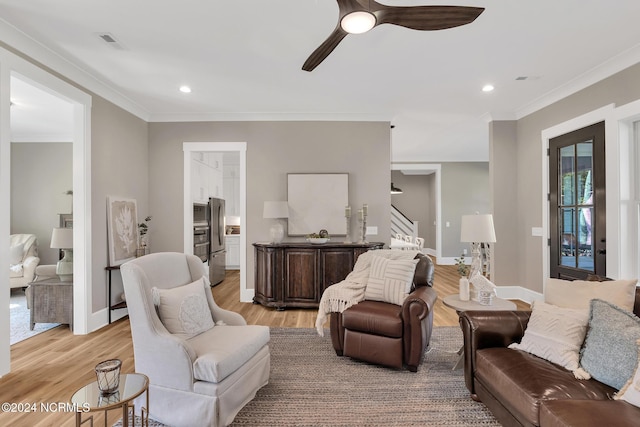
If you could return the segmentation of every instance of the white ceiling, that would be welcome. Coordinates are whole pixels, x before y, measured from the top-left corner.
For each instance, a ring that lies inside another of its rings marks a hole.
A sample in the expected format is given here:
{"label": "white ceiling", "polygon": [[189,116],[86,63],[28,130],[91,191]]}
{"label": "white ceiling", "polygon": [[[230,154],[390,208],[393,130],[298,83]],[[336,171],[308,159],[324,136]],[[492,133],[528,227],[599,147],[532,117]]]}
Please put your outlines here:
{"label": "white ceiling", "polygon": [[[91,75],[126,99],[134,112],[149,121],[205,120],[386,120],[395,125],[392,134],[392,160],[431,162],[453,160],[488,160],[488,119],[515,119],[640,60],[640,1],[524,0],[389,0],[384,3],[394,5],[446,4],[485,7],[485,12],[469,25],[441,31],[423,32],[385,24],[363,35],[348,35],[330,56],[311,73],[300,70],[304,61],[335,27],[339,13],[335,0],[185,0],[181,1],[135,0],[0,0],[0,17],[7,23]],[[107,31],[119,42],[119,48],[108,45],[97,36]],[[480,88],[488,82],[497,88],[491,93],[483,93]],[[185,95],[177,90],[183,84],[191,85],[193,92]]]}

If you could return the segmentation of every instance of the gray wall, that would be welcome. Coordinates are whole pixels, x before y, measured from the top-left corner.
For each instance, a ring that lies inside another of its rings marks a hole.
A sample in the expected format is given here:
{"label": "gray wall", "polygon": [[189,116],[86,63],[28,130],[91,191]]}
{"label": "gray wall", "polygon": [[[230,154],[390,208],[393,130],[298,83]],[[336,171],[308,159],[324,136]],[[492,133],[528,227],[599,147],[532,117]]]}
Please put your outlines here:
{"label": "gray wall", "polygon": [[435,188],[435,173],[428,175],[406,175],[398,170],[393,170],[391,174],[391,181],[397,187],[403,190],[403,194],[391,195],[391,203],[397,208],[406,216],[413,221],[418,221],[418,236],[425,239],[425,248],[436,249],[435,228],[432,223],[436,220],[435,211],[437,204]]}
{"label": "gray wall", "polygon": [[[514,183],[517,189],[517,205],[511,208],[509,215],[515,215],[517,219],[515,238],[505,250],[517,254],[518,258],[508,272],[503,269],[505,275],[518,277],[518,284],[534,291],[542,292],[543,286],[542,267],[544,254],[541,250],[540,237],[531,236],[531,228],[542,226],[542,199],[541,195],[543,159],[541,155],[541,134],[543,130],[609,104],[623,105],[640,98],[640,65],[635,65],[618,73],[517,121],[517,155],[515,160],[517,173]],[[495,222],[500,222],[506,219],[504,213]],[[499,211],[504,212],[508,210],[506,206],[500,206]],[[510,202],[506,201],[496,201],[500,204]]]}
{"label": "gray wall", "polygon": [[[138,221],[142,220],[149,212],[148,194],[149,190],[148,165],[149,161],[148,142],[148,123],[140,119],[98,96],[94,96],[92,103],[91,189],[92,193],[91,207],[92,213],[92,252],[93,295],[92,307],[94,312],[107,306],[107,277],[105,268],[108,264],[107,215],[107,196],[116,196],[136,199],[138,212]],[[120,274],[113,273],[113,299],[116,300],[123,291]],[[155,231],[153,223],[151,223],[150,237]]]}
{"label": "gray wall", "polygon": [[[460,242],[460,225],[462,215],[473,214],[477,211],[481,214],[491,213],[489,177],[489,162],[448,162],[442,163],[441,174],[442,226],[442,257],[459,257],[464,249],[468,249],[468,255],[470,259],[470,244]],[[449,222],[449,228],[445,225]]]}
{"label": "gray wall", "polygon": [[513,249],[518,246],[517,231],[518,216],[513,212],[518,203],[517,184],[518,177],[517,158],[517,123],[513,121],[496,121],[489,124],[490,154],[490,178],[491,196],[497,241],[493,246],[493,267],[491,278],[497,285],[515,285],[519,283],[517,271],[511,267],[518,263],[518,251]]}
{"label": "gray wall", "polygon": [[[253,242],[269,240],[270,221],[262,218],[263,202],[267,200],[287,200],[287,173],[349,173],[349,202],[353,209],[365,203],[369,205],[368,226],[378,226],[378,236],[368,236],[368,240],[388,242],[390,232],[389,191],[390,169],[390,127],[388,122],[192,122],[188,123],[149,123],[150,213],[153,217],[152,251],[183,251],[183,158],[182,143],[187,142],[247,142],[247,221],[242,231],[247,237],[247,288],[253,289],[254,275]],[[356,238],[355,227],[352,223],[352,237]],[[287,238],[291,240],[302,240],[302,238]]]}
{"label": "gray wall", "polygon": [[25,233],[36,234],[38,241],[38,251],[40,259],[40,264],[55,264],[58,260],[58,250],[50,248],[52,229],[59,226],[59,213],[71,213],[72,197],[63,193],[72,189],[72,144],[67,141],[57,143],[11,143],[11,234]]}

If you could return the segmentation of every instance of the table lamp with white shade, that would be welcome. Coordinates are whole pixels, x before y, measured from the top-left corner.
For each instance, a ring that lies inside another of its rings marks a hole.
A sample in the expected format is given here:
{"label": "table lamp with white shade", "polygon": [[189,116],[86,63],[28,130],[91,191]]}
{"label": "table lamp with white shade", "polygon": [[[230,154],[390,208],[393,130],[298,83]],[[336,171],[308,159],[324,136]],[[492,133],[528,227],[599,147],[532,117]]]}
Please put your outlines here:
{"label": "table lamp with white shade", "polygon": [[62,259],[58,261],[56,268],[56,273],[62,282],[71,282],[73,278],[73,228],[54,228],[52,234],[50,247],[63,250],[64,255]]}
{"label": "table lamp with white shade", "polygon": [[270,230],[271,243],[281,243],[284,238],[284,227],[281,220],[289,217],[288,201],[265,201],[264,203],[263,218],[268,219],[274,219],[276,220],[271,227]]}
{"label": "table lamp with white shade", "polygon": [[496,242],[496,238],[492,215],[490,214],[484,214],[482,215],[476,214],[474,215],[463,215],[461,222],[461,242],[471,243],[472,247],[472,261],[468,277],[471,279],[474,275],[478,274],[482,275],[483,269],[481,257],[481,245],[484,243],[492,243]]}

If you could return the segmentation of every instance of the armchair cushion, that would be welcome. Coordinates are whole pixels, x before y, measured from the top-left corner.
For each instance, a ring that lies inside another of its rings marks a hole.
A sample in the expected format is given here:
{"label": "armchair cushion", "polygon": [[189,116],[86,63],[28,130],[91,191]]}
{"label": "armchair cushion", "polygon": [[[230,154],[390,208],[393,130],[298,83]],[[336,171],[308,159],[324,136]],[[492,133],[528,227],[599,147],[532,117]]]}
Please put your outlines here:
{"label": "armchair cushion", "polygon": [[179,335],[185,338],[189,338],[213,328],[214,324],[205,292],[205,283],[202,277],[190,283],[185,285],[167,289],[152,288],[154,300],[161,321],[168,331],[173,334]]}
{"label": "armchair cushion", "polygon": [[265,326],[249,325],[240,327],[222,325],[208,330],[187,340],[187,342],[196,353],[196,359],[194,363],[194,378],[203,381],[218,383],[226,378],[251,359],[263,347],[267,345],[270,339],[269,328]]}
{"label": "armchair cushion", "polygon": [[382,301],[401,306],[411,290],[414,275],[419,259],[394,260],[373,256],[371,262],[368,281],[365,291],[365,300]]}
{"label": "armchair cushion", "polygon": [[[394,304],[386,304],[365,300],[342,313],[342,326],[347,329],[359,331],[365,333],[379,335],[396,338],[401,338],[403,331],[403,323],[401,315],[401,307]],[[375,319],[375,321],[370,320]]]}

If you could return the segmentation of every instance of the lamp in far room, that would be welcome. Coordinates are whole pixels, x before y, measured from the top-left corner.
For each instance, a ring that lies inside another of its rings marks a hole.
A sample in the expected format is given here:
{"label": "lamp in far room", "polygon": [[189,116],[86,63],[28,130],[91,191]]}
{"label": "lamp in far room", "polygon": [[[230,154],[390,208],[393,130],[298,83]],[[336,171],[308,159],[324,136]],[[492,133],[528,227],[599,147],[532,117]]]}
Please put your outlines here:
{"label": "lamp in far room", "polygon": [[270,230],[271,243],[281,243],[284,238],[284,227],[281,220],[289,217],[288,201],[265,201],[264,203],[263,218],[268,219],[274,219],[276,220],[271,227]]}
{"label": "lamp in far room", "polygon": [[54,228],[52,234],[50,247],[63,250],[64,255],[62,259],[58,261],[56,268],[56,273],[59,277],[61,282],[71,282],[73,278],[73,228]]}
{"label": "lamp in far room", "polygon": [[[483,265],[481,257],[481,245],[484,243],[492,243],[496,242],[496,238],[492,214],[486,214],[480,215],[476,213],[475,215],[463,215],[461,222],[461,242],[471,243],[472,249],[472,262],[470,267],[469,276],[470,281],[476,274],[482,275],[483,271]],[[487,258],[489,252],[487,247]]]}

